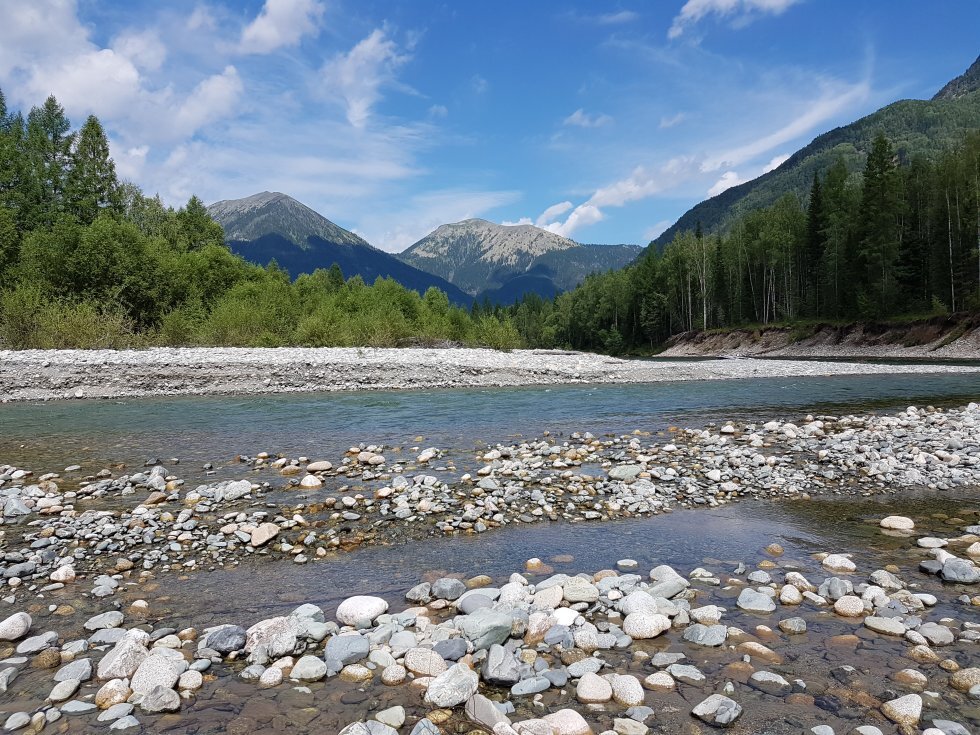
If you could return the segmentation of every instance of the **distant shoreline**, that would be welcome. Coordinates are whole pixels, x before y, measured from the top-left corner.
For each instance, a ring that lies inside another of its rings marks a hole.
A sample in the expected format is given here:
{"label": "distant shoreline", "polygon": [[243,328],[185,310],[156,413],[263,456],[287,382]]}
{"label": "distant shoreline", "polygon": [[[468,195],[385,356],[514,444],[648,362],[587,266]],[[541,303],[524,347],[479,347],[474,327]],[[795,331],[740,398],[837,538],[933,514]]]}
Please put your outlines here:
{"label": "distant shoreline", "polygon": [[0,351],[0,401],[15,401],[193,395],[245,395],[297,392],[502,387],[579,384],[629,384],[689,380],[730,380],[746,378],[889,374],[980,373],[980,366],[939,364],[935,365],[871,364],[792,360],[737,360],[657,362],[621,359],[588,353],[536,350],[502,352],[485,349],[365,348],[156,348],[144,350],[49,350]]}

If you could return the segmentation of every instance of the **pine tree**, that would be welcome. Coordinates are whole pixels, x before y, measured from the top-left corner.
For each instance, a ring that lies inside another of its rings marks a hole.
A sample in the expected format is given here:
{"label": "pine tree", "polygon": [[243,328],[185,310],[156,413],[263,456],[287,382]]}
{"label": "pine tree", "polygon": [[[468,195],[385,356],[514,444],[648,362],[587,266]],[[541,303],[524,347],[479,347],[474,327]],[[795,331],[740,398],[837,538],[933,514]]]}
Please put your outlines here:
{"label": "pine tree", "polygon": [[814,175],[807,209],[806,232],[806,240],[801,265],[801,283],[803,290],[805,309],[807,316],[814,316],[820,313],[820,264],[822,260],[825,244],[825,234],[826,224],[825,207],[819,175]]}
{"label": "pine tree", "polygon": [[122,207],[121,192],[113,161],[110,157],[108,141],[100,121],[93,115],[87,119],[79,134],[72,155],[71,164],[66,183],[66,210],[74,215],[84,224],[90,224],[103,209],[119,213]]}
{"label": "pine tree", "polygon": [[33,108],[29,114],[27,122],[26,150],[29,180],[25,182],[25,220],[34,225],[50,225],[64,208],[64,197],[74,138],[69,121],[64,110],[53,96],[49,96],[43,106]]}
{"label": "pine tree", "polygon": [[868,157],[864,173],[859,222],[861,236],[859,244],[858,255],[860,267],[862,310],[868,315],[877,316],[890,310],[896,295],[895,265],[900,251],[900,230],[902,205],[900,183],[896,168],[893,149],[884,134],[879,134],[875,139]]}
{"label": "pine tree", "polygon": [[210,244],[223,245],[224,237],[222,226],[214,221],[208,213],[203,201],[195,195],[191,197],[186,206],[178,212],[177,217],[180,224],[187,249],[192,251],[199,250]]}

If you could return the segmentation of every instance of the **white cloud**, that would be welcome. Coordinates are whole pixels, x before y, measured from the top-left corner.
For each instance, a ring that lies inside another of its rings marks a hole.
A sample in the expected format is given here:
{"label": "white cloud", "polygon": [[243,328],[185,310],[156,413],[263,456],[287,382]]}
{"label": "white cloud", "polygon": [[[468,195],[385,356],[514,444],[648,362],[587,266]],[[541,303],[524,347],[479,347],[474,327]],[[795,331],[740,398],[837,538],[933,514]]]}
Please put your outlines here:
{"label": "white cloud", "polygon": [[177,110],[174,120],[176,131],[189,136],[197,130],[226,116],[235,108],[238,99],[243,91],[243,85],[235,67],[229,65],[223,71],[204,80],[194,89]]}
{"label": "white cloud", "polygon": [[483,77],[477,74],[472,77],[470,82],[473,92],[479,95],[486,93],[489,87],[489,82]]}
{"label": "white cloud", "polygon": [[669,39],[675,39],[679,37],[691,26],[696,24],[706,17],[712,15],[724,17],[733,16],[740,22],[745,22],[754,14],[767,14],[778,15],[801,0],[687,0],[680,12],[674,19],[668,33]]}
{"label": "white cloud", "polygon": [[437,104],[430,107],[428,111],[429,116],[433,118],[444,118],[448,116],[448,109],[446,106]]}
{"label": "white cloud", "polygon": [[539,227],[543,227],[570,210],[574,205],[569,201],[564,201],[549,207],[540,214],[534,223]]}
{"label": "white cloud", "polygon": [[557,221],[544,225],[544,229],[564,237],[571,237],[574,232],[582,228],[598,222],[604,219],[604,215],[599,208],[591,204],[586,203],[575,207],[564,222]]}
{"label": "white cloud", "polygon": [[506,220],[499,223],[503,226],[513,226],[532,225],[535,223],[528,217],[522,217],[516,221],[508,221]]}
{"label": "white cloud", "polygon": [[662,116],[660,120],[659,127],[662,129],[668,129],[677,126],[686,119],[686,114],[682,112],[679,112],[672,116]]}
{"label": "white cloud", "polygon": [[259,14],[242,32],[239,48],[243,53],[266,54],[282,47],[295,46],[307,35],[313,36],[317,34],[324,11],[324,5],[317,0],[267,0]]}
{"label": "white cloud", "polygon": [[590,115],[580,108],[564,119],[563,124],[567,126],[576,126],[586,128],[597,128],[613,123],[613,118],[607,114],[598,114]]}
{"label": "white cloud", "polygon": [[870,94],[870,84],[865,81],[851,85],[845,85],[824,83],[822,95],[817,100],[808,100],[802,105],[804,112],[779,129],[769,134],[720,154],[708,158],[701,169],[708,172],[740,164],[795,139],[812,130],[827,120],[857,104],[866,101]]}
{"label": "white cloud", "polygon": [[139,32],[130,30],[119,35],[112,43],[112,47],[117,53],[133,62],[134,65],[146,71],[156,71],[161,67],[167,55],[167,50],[157,34],[152,31],[147,30]]}
{"label": "white cloud", "polygon": [[325,65],[322,71],[326,93],[337,98],[345,105],[347,118],[351,125],[357,128],[364,128],[370,118],[373,106],[381,99],[381,87],[393,81],[395,70],[409,60],[409,55],[400,53],[397,44],[387,36],[385,30],[377,29],[348,52],[340,54]]}
{"label": "white cloud", "polygon": [[633,11],[625,10],[616,12],[598,15],[595,21],[602,25],[616,25],[634,22],[640,18],[639,14]]}
{"label": "white cloud", "polygon": [[713,197],[736,185],[743,183],[745,180],[741,179],[739,175],[736,171],[728,171],[723,174],[707,192],[709,197]]}
{"label": "white cloud", "polygon": [[217,20],[210,8],[205,5],[198,5],[186,21],[186,28],[191,31],[204,30],[214,30],[217,26]]}
{"label": "white cloud", "polygon": [[787,154],[781,154],[772,158],[767,165],[763,168],[762,173],[764,174],[774,170],[791,157]]}

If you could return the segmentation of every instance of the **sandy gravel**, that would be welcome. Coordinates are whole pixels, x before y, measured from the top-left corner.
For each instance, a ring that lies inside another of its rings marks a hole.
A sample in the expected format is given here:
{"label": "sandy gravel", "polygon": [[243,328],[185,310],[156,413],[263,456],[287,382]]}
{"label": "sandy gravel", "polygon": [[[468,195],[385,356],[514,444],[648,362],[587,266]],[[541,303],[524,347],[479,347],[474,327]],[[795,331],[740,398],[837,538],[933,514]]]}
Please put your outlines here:
{"label": "sandy gravel", "polygon": [[732,360],[653,362],[625,360],[584,353],[548,351],[501,352],[477,349],[384,349],[284,348],[268,349],[218,348],[192,348],[131,351],[0,351],[0,397],[1,401],[64,398],[107,398],[161,395],[240,394],[311,391],[335,391],[510,386],[580,383],[638,383],[677,380],[719,380],[758,377],[822,376],[843,374],[906,373],[923,374],[957,372],[977,373],[980,393],[980,367],[937,365],[881,365],[803,361]]}

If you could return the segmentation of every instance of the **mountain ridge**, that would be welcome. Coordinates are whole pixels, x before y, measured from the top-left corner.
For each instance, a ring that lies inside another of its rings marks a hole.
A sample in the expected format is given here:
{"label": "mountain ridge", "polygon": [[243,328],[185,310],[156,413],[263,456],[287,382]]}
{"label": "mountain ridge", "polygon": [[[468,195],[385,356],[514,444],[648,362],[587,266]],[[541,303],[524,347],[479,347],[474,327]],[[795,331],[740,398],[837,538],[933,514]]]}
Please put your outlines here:
{"label": "mountain ridge", "polygon": [[980,57],[965,73],[952,80],[930,100],[898,100],[848,124],[822,133],[794,153],[776,169],[695,204],[662,234],[652,241],[651,246],[661,250],[680,232],[695,229],[699,223],[704,231],[723,230],[730,221],[750,210],[769,206],[785,193],[794,192],[804,200],[815,175],[826,170],[840,157],[852,175],[861,170],[876,133],[884,132],[901,158],[923,155],[931,156],[940,154],[948,144],[960,138],[965,132],[980,127]]}
{"label": "mountain ridge", "polygon": [[453,303],[466,306],[472,303],[472,298],[447,280],[418,269],[371,245],[362,238],[334,223],[301,202],[281,192],[262,192],[239,199],[221,200],[206,207],[209,215],[224,227],[226,244],[233,252],[258,265],[265,265],[274,260],[293,277],[337,264],[347,279],[357,275],[370,284],[378,277],[391,277],[406,287],[422,293],[433,286],[445,292]]}

